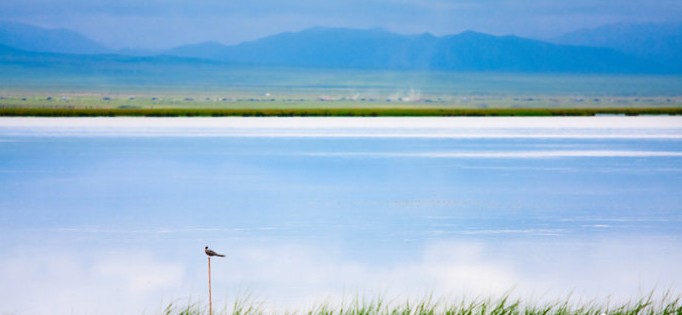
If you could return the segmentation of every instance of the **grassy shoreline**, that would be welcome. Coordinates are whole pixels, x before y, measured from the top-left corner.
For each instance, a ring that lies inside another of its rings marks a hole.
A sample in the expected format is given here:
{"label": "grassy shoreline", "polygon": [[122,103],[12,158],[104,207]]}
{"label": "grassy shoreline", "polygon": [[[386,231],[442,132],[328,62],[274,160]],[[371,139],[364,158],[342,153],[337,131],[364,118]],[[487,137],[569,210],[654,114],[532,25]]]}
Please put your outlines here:
{"label": "grassy shoreline", "polygon": [[0,107],[0,117],[166,117],[228,117],[232,116],[251,117],[426,117],[505,116],[509,117],[538,116],[542,117],[559,116],[577,116],[620,115],[632,116],[645,115],[682,115],[682,107],[598,108],[498,108],[482,109],[460,108],[329,108],[196,108],[79,108],[57,107]]}
{"label": "grassy shoreline", "polygon": [[[493,299],[455,300],[456,301],[436,300],[428,297],[418,301],[406,301],[402,303],[389,303],[380,298],[372,300],[363,300],[355,299],[345,303],[337,304],[318,304],[304,310],[292,310],[282,311],[266,310],[261,303],[245,300],[238,300],[231,306],[226,306],[218,310],[214,310],[214,314],[285,314],[332,315],[434,315],[438,314],[457,315],[682,315],[682,302],[678,296],[666,295],[655,299],[651,295],[631,302],[619,303],[580,302],[576,303],[569,299],[546,303],[526,303],[519,299],[512,299],[508,297]],[[169,304],[163,309],[162,314],[167,315],[199,315],[208,314],[207,306],[196,304],[191,304],[184,306]]]}

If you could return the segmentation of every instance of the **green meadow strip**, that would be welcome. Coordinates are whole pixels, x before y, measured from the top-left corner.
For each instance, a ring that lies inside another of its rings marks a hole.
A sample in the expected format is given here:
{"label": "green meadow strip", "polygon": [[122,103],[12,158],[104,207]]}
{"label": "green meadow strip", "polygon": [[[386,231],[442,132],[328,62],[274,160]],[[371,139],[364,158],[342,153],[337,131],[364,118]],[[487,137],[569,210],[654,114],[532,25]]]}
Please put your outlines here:
{"label": "green meadow strip", "polygon": [[682,107],[627,108],[526,108],[492,109],[433,108],[334,108],[248,109],[202,108],[197,109],[183,108],[74,108],[0,107],[0,116],[9,117],[159,117],[228,117],[232,116],[251,117],[411,117],[490,116],[575,116],[620,115],[632,116],[643,115],[682,115]]}

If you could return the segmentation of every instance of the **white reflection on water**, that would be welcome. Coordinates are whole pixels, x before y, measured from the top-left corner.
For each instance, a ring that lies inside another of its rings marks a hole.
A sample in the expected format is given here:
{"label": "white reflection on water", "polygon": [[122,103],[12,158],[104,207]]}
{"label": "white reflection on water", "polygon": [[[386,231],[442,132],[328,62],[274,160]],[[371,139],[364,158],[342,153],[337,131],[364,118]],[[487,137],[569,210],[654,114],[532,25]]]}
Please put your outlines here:
{"label": "white reflection on water", "polygon": [[519,151],[515,152],[431,152],[409,153],[376,153],[354,152],[328,153],[312,153],[311,156],[343,157],[383,158],[472,158],[495,159],[526,159],[549,158],[576,157],[682,157],[682,152],[660,151]]}
{"label": "white reflection on water", "polygon": [[6,135],[66,136],[127,137],[270,137],[289,138],[293,137],[370,138],[552,138],[671,139],[682,139],[682,118],[662,116],[658,117],[563,117],[541,118],[526,117],[522,118],[493,117],[479,118],[474,117],[458,118],[330,118],[321,117],[309,118],[103,118],[0,118],[0,131]]}
{"label": "white reflection on water", "polygon": [[214,262],[214,295],[222,306],[246,292],[276,308],[301,307],[312,303],[383,294],[388,300],[429,295],[454,298],[499,295],[509,291],[524,298],[547,299],[562,297],[627,299],[657,289],[682,293],[682,195],[682,119],[675,117],[603,117],[595,118],[251,119],[119,119],[0,119],[0,296],[4,297],[0,312],[23,314],[86,313],[108,314],[158,312],[168,303],[205,302],[205,244],[229,255]]}
{"label": "white reflection on water", "polygon": [[[213,260],[213,292],[218,308],[232,303],[236,296],[249,296],[256,302],[265,302],[267,308],[286,309],[306,309],[315,303],[334,302],[359,295],[369,298],[379,296],[399,302],[406,298],[420,298],[431,294],[452,300],[481,297],[496,297],[508,293],[526,300],[549,301],[571,297],[576,301],[597,299],[616,303],[647,294],[654,289],[678,292],[682,277],[678,271],[678,263],[682,258],[682,246],[678,240],[644,238],[626,239],[621,237],[578,242],[541,242],[511,241],[498,244],[476,241],[435,241],[400,259],[387,262],[369,262],[361,257],[347,257],[328,247],[310,246],[298,243],[283,243],[232,245],[226,260]],[[151,249],[114,249],[91,247],[83,248],[30,248],[41,251],[41,255],[17,249],[3,255],[0,265],[1,289],[7,312],[50,314],[67,312],[109,314],[132,313],[157,313],[167,303],[205,303],[205,258],[195,253],[167,256],[156,253]]]}

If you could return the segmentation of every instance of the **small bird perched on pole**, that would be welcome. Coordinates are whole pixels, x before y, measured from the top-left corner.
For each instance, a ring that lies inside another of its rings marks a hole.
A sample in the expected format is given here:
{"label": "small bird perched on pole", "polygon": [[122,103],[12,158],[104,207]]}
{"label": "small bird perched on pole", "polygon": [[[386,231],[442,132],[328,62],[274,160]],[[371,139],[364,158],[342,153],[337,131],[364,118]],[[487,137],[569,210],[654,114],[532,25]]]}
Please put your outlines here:
{"label": "small bird perched on pole", "polygon": [[221,257],[225,257],[225,255],[219,254],[205,246],[205,252],[208,257],[208,277],[209,309],[209,315],[213,315],[212,308],[212,299],[211,280],[211,257],[214,256]]}
{"label": "small bird perched on pole", "polygon": [[205,246],[205,251],[206,255],[210,256],[225,257],[225,255],[219,254],[212,250],[207,247],[209,246]]}

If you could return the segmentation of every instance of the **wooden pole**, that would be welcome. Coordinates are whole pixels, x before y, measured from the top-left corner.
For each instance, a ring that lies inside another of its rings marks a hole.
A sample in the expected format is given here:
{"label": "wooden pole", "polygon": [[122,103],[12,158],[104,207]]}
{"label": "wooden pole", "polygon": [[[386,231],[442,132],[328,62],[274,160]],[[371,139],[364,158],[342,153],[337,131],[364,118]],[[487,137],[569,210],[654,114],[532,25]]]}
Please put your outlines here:
{"label": "wooden pole", "polygon": [[212,303],[211,284],[211,259],[209,255],[208,258],[208,281],[209,299],[209,315],[212,315]]}

